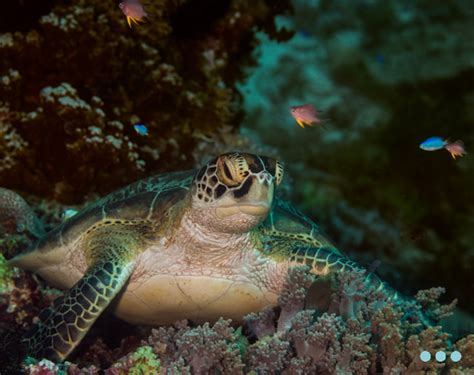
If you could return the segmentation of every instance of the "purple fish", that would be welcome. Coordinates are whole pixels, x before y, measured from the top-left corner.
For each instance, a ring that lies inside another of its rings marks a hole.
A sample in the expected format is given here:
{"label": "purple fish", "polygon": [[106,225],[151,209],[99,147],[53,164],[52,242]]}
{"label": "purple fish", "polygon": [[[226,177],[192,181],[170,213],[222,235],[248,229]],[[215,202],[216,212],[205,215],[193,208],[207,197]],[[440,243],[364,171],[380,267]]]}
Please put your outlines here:
{"label": "purple fish", "polygon": [[318,112],[314,106],[310,104],[305,104],[303,105],[290,107],[290,112],[300,127],[304,128],[304,125],[311,126],[315,124],[320,124],[321,120],[318,117]]}
{"label": "purple fish", "polygon": [[132,25],[132,21],[138,24],[138,21],[143,22],[143,19],[148,16],[139,0],[125,0],[119,4],[119,7],[122,11],[125,16],[126,16],[129,27],[133,26]]}

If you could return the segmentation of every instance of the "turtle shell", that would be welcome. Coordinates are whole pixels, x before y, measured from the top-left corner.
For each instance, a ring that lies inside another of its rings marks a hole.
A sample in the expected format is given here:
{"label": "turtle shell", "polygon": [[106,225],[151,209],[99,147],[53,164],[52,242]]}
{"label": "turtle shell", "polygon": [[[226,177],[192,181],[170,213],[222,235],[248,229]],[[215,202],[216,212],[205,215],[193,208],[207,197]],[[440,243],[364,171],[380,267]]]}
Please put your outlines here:
{"label": "turtle shell", "polygon": [[263,235],[275,235],[278,237],[296,241],[300,241],[317,248],[331,248],[335,253],[342,254],[340,250],[333,245],[314,222],[289,203],[276,196],[271,212],[268,217],[263,223],[261,227]]}
{"label": "turtle shell", "polygon": [[[110,194],[88,206],[49,232],[30,249],[18,255],[9,261],[11,265],[35,271],[50,264],[58,264],[66,256],[65,251],[90,228],[100,221],[109,220],[141,220],[146,219],[161,220],[163,213],[183,199],[189,189],[196,170],[190,170],[181,172],[174,172],[150,177],[136,182]],[[80,250],[72,256],[68,254],[71,263],[77,268],[85,270],[86,266],[84,256]]]}

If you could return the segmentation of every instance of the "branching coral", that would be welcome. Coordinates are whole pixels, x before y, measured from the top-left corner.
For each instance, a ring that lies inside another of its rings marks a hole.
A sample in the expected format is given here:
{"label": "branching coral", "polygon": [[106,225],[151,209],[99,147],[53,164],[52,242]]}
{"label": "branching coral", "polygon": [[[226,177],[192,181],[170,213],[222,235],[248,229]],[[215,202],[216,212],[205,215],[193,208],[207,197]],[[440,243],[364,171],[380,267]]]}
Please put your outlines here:
{"label": "branching coral", "polygon": [[261,339],[266,336],[272,335],[276,332],[276,328],[274,325],[275,318],[275,314],[272,308],[267,308],[257,313],[252,313],[245,316],[244,321],[246,325],[257,339]]}
{"label": "branching coral", "polygon": [[307,267],[297,267],[290,270],[287,280],[287,284],[284,291],[279,298],[278,303],[281,308],[280,316],[279,317],[277,331],[286,331],[291,325],[291,321],[297,312],[301,310],[304,306],[304,301],[307,291],[313,282],[313,278],[309,275]]}
{"label": "branching coral", "polygon": [[421,305],[427,313],[433,320],[438,321],[451,315],[457,303],[456,299],[447,305],[441,305],[438,301],[441,295],[445,292],[445,288],[441,287],[427,289],[420,291],[415,295],[415,298]]}
{"label": "branching coral", "polygon": [[[272,315],[267,312],[248,316],[247,320],[250,330],[260,339],[249,347],[249,363],[267,369],[268,363],[274,362],[277,367],[272,369],[286,373],[322,373],[355,374],[378,373],[403,373],[409,371],[433,370],[443,368],[448,365],[436,362],[424,363],[418,358],[422,350],[428,350],[433,353],[439,350],[449,351],[448,335],[438,327],[423,327],[424,322],[420,317],[421,306],[414,301],[402,298],[394,302],[389,302],[388,295],[383,290],[379,290],[367,283],[369,279],[364,271],[355,270],[341,274],[331,283],[339,285],[332,294],[329,311],[321,314],[314,310],[298,308],[294,309],[290,327],[276,333],[275,327],[282,325],[275,317],[272,325],[269,319]],[[305,283],[301,281],[289,285],[285,293],[297,297]],[[430,296],[431,303],[436,304],[435,298],[438,294],[432,291],[419,292],[419,295]],[[442,306],[438,304],[438,308],[446,312],[451,309],[452,305]],[[288,317],[281,314],[279,319],[288,321]],[[466,345],[463,340],[458,345]],[[262,317],[259,323],[258,316]]]}
{"label": "branching coral", "polygon": [[458,375],[462,373],[469,374],[474,373],[474,335],[468,335],[468,336],[460,340],[456,343],[455,347],[462,355],[462,361],[457,364],[454,364],[453,374]]}
{"label": "branching coral", "polygon": [[258,373],[264,373],[275,374],[281,372],[290,358],[290,343],[280,338],[279,336],[267,336],[249,347],[247,358],[247,362],[249,369],[255,370]]}
{"label": "branching coral", "polygon": [[112,375],[120,375],[130,374],[132,375],[151,374],[160,373],[160,361],[158,361],[156,356],[151,347],[147,346],[142,346],[134,352],[130,354],[113,366],[107,371],[107,374]]}
{"label": "branching coral", "polygon": [[191,371],[196,374],[203,374],[211,372],[215,372],[233,374],[240,374],[243,368],[243,364],[240,353],[240,344],[239,335],[230,325],[230,321],[220,319],[212,326],[207,323],[195,328],[190,328],[185,322],[181,322],[174,327],[154,329],[151,336],[148,339],[148,344],[153,347],[154,352],[158,355],[163,367],[172,371],[172,369],[181,369],[181,371]]}
{"label": "branching coral", "polygon": [[[300,293],[308,288],[308,280],[303,268],[297,268],[292,273],[284,293],[283,306],[252,314],[245,318],[248,338],[231,326],[231,322],[221,319],[212,325],[208,323],[195,327],[190,326],[187,321],[176,322],[174,326],[153,329],[147,340],[143,341],[139,349],[134,349],[107,369],[106,374],[116,375],[149,369],[152,373],[158,369],[165,373],[220,373],[239,374],[252,372],[261,373],[302,374],[310,373],[349,374],[401,373],[449,369],[455,373],[468,373],[473,366],[474,337],[468,336],[450,347],[447,334],[438,327],[423,328],[415,312],[422,308],[416,301],[402,300],[389,302],[385,293],[367,283],[367,274],[362,271],[354,271],[342,274],[332,280],[333,285],[337,284],[331,295],[330,313],[303,308],[310,303],[311,294]],[[420,362],[419,355],[422,350],[427,350],[434,354],[438,349],[449,353],[455,349],[463,353],[462,361],[456,363]],[[79,365],[67,362],[60,369],[72,374],[97,374],[98,367],[90,366],[91,361],[97,363],[87,352],[75,360],[88,365]],[[31,311],[31,301],[23,301],[24,320],[38,313]],[[44,370],[47,362],[29,364],[30,372]],[[117,353],[127,353],[125,346],[110,352],[108,361],[117,358]],[[434,297],[439,294],[430,290],[418,294],[428,296],[432,304],[436,304]],[[14,309],[2,312],[2,316],[17,316]],[[301,301],[302,296],[307,298],[303,303],[286,303],[290,301]],[[347,309],[347,300],[352,300],[351,309]],[[9,324],[14,325],[19,323],[12,319]],[[108,349],[93,349],[106,353]],[[40,296],[44,302],[44,291]],[[290,306],[286,314],[281,313]]]}

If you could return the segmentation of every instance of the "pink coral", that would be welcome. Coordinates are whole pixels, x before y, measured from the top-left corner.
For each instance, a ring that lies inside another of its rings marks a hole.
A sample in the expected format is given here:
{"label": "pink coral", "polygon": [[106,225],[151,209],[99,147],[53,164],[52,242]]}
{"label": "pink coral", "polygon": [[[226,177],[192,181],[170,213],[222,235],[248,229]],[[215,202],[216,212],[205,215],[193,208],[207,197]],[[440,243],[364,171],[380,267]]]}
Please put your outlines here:
{"label": "pink coral", "polygon": [[275,323],[275,314],[272,308],[267,308],[257,313],[252,313],[245,316],[244,319],[245,324],[250,330],[250,331],[257,339],[261,339],[266,336],[274,334],[276,330]]}
{"label": "pink coral", "polygon": [[291,347],[289,342],[283,339],[278,335],[267,336],[253,344],[248,349],[246,361],[250,369],[254,370],[258,373],[269,373],[274,374],[280,372],[286,367],[286,363],[291,359]]}
{"label": "pink coral", "polygon": [[457,375],[463,373],[463,374],[474,373],[474,334],[471,334],[460,340],[455,344],[454,349],[458,350],[461,353],[462,357],[461,361],[451,366],[460,372],[452,372]]}
{"label": "pink coral", "polygon": [[414,298],[420,303],[424,310],[433,320],[438,321],[451,315],[457,304],[457,299],[454,299],[450,304],[446,305],[441,305],[438,300],[441,295],[445,293],[445,288],[441,287],[418,291]]}
{"label": "pink coral", "polygon": [[[418,371],[424,368],[428,369],[443,368],[445,364],[434,363],[424,367],[418,357],[422,347],[433,350],[448,349],[448,335],[442,332],[439,327],[423,328],[423,321],[419,319],[421,307],[414,302],[403,298],[393,299],[393,292],[389,289],[376,289],[380,282],[361,270],[355,270],[335,276],[333,283],[339,284],[332,294],[330,308],[334,314],[325,313],[318,317],[316,311],[299,309],[294,316],[289,327],[278,333],[263,339],[264,342],[279,342],[273,346],[272,358],[268,353],[268,345],[258,342],[250,347],[253,358],[261,358],[260,362],[265,363],[265,358],[271,358],[283,373],[326,373],[357,374],[376,373],[381,368],[386,373],[400,373],[404,371]],[[286,358],[286,364],[280,367],[281,358]],[[253,327],[258,323],[253,321]],[[288,351],[281,350],[288,347]],[[374,285],[372,280],[377,281]]]}
{"label": "pink coral", "polygon": [[306,294],[314,279],[308,272],[308,267],[295,267],[289,270],[284,291],[281,294],[278,300],[278,303],[281,308],[280,318],[279,316],[277,329],[279,332],[289,329],[291,322],[297,312],[303,309]]}
{"label": "pink coral", "polygon": [[244,366],[240,354],[238,340],[239,336],[236,332],[230,325],[230,321],[226,320],[220,319],[211,327],[208,322],[201,326],[195,328],[191,328],[184,322],[180,322],[174,327],[153,329],[151,334],[146,343],[151,346],[161,362],[163,368],[172,369],[188,369],[197,374],[203,374],[211,372],[216,372],[232,374],[240,374]]}

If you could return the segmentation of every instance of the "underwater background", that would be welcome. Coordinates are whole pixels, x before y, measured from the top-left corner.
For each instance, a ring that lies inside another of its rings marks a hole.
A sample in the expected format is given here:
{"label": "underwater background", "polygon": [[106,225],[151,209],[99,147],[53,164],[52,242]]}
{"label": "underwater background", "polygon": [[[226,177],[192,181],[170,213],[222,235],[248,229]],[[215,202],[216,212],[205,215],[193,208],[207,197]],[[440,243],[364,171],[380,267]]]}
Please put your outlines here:
{"label": "underwater background", "polygon": [[[474,158],[474,2],[458,0],[341,0],[335,1],[151,0],[143,3],[149,16],[145,22],[130,27],[116,0],[12,0],[3,4],[0,13],[0,186],[20,193],[50,229],[62,221],[65,210],[76,209],[118,188],[152,174],[195,168],[221,152],[237,150],[274,156],[285,163],[285,178],[281,193],[315,221],[340,249],[366,268],[378,260],[377,274],[396,289],[407,295],[436,286],[429,297],[449,306],[455,298],[457,327],[452,337],[464,359],[459,363],[420,363],[419,350],[441,348],[448,342],[441,329],[413,336],[392,322],[398,312],[377,318],[385,328],[377,333],[387,339],[374,344],[366,332],[341,328],[334,317],[318,323],[329,349],[311,363],[292,353],[296,338],[253,340],[223,321],[210,326],[161,328],[151,334],[109,318],[100,320],[97,329],[65,368],[50,364],[30,364],[30,373],[94,373],[99,368],[116,368],[110,374],[170,371],[201,373],[425,373],[474,374]],[[0,267],[0,329],[4,332],[27,330],[35,316],[59,294],[26,272]],[[425,152],[418,145],[430,136],[463,141],[468,154],[455,160],[444,150]],[[299,128],[288,107],[310,103],[322,112],[324,126]],[[0,249],[6,259],[29,244],[29,239],[3,228]],[[175,347],[172,359],[161,343],[182,342],[189,331],[203,339],[199,346]],[[221,343],[206,357],[213,358],[206,366],[188,358],[191,352],[209,350],[210,343]],[[133,126],[144,123],[148,134],[140,134]],[[351,341],[350,354],[342,352]],[[232,358],[223,356],[232,347]]]}

